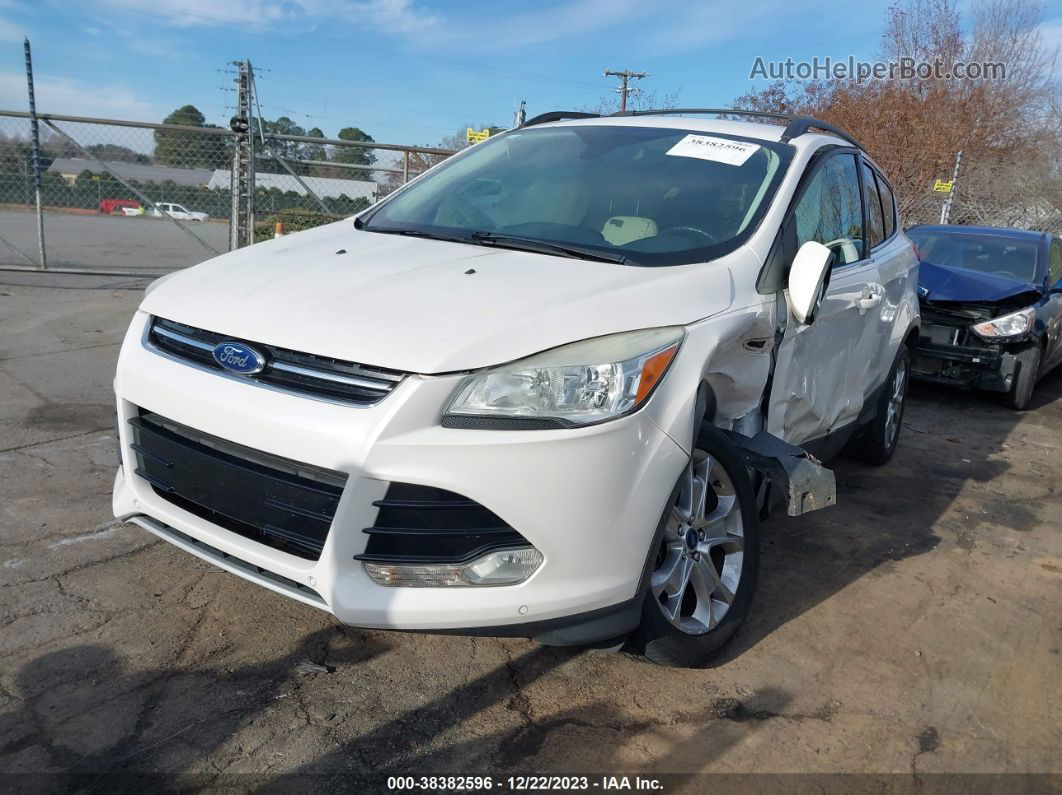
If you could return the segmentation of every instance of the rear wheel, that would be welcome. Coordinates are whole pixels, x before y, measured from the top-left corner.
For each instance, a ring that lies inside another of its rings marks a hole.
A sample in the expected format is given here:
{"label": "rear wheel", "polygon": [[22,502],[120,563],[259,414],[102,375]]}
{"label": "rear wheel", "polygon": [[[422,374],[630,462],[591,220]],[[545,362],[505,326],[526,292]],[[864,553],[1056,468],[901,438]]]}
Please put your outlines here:
{"label": "rear wheel", "polygon": [[845,451],[849,455],[858,460],[874,465],[882,465],[889,461],[895,451],[906,406],[911,356],[907,345],[902,345],[879,400],[875,416],[862,432],[850,442]]}
{"label": "rear wheel", "polygon": [[641,624],[633,639],[636,646],[649,660],[663,665],[687,667],[702,665],[721,652],[732,639],[749,612],[756,585],[759,551],[757,504],[747,468],[733,445],[716,429],[706,427],[679,482],[676,497],[654,558]]}
{"label": "rear wheel", "polygon": [[1018,371],[1011,391],[1004,396],[1004,402],[1011,408],[1018,410],[1025,410],[1029,404],[1038,378],[1041,361],[1041,351],[1039,346],[1030,346],[1020,351],[1017,356],[1018,364]]}

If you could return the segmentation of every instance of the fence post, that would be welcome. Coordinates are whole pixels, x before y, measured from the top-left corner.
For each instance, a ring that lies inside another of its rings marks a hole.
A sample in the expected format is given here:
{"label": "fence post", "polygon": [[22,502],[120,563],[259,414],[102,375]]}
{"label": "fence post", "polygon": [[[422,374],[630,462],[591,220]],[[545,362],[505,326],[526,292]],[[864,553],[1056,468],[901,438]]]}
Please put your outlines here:
{"label": "fence post", "polygon": [[35,100],[30,43],[28,37],[24,38],[24,48],[30,113],[32,148],[32,161],[36,207],[36,213],[40,266],[42,270],[47,269],[43,220],[42,192],[41,187],[39,129],[35,106]]}
{"label": "fence post", "polygon": [[941,215],[940,224],[944,225],[948,224],[959,173],[963,153],[960,149],[957,153],[955,163],[951,188],[941,210]]}
{"label": "fence post", "polygon": [[403,153],[403,184],[407,183],[409,179],[409,171],[410,151],[406,149]]}

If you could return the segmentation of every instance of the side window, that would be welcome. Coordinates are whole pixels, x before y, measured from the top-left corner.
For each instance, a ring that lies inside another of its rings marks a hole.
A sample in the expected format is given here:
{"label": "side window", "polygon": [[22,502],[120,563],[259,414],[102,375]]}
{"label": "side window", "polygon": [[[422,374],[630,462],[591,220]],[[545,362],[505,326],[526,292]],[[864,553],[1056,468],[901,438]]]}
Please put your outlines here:
{"label": "side window", "polygon": [[1062,280],[1062,240],[1055,238],[1051,242],[1049,261],[1049,285],[1054,286]]}
{"label": "side window", "polygon": [[885,240],[885,231],[881,200],[878,191],[873,171],[864,163],[862,166],[867,213],[867,234],[868,244],[872,248]]}
{"label": "side window", "polygon": [[833,155],[818,168],[794,209],[797,247],[810,240],[824,244],[836,254],[836,264],[849,264],[863,258],[863,235],[862,212],[855,156],[850,154]]}
{"label": "side window", "polygon": [[894,196],[892,191],[885,179],[879,174],[875,173],[878,188],[881,200],[881,204],[884,216],[884,228],[885,238],[888,239],[894,234],[896,226],[896,212]]}

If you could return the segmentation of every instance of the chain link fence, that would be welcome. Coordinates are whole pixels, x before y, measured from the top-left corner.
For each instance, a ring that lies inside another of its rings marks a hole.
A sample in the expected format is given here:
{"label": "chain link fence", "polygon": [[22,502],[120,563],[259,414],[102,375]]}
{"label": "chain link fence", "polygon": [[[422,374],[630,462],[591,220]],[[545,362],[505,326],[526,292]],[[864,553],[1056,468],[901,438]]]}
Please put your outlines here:
{"label": "chain link fence", "polygon": [[[48,268],[99,271],[163,272],[197,263],[229,249],[234,133],[223,128],[195,127],[39,114],[44,237]],[[255,240],[273,237],[278,222],[292,231],[355,214],[453,152],[447,150],[294,136],[264,135],[257,131],[253,142],[255,181]],[[0,111],[0,265],[39,267],[30,121],[26,113]]]}
{"label": "chain link fence", "polygon": [[922,224],[939,224],[946,215],[947,223],[963,225],[981,225],[1025,229],[1056,234],[1062,233],[1062,184],[1052,177],[1050,170],[1030,162],[994,163],[966,163],[950,192],[935,192],[929,184],[923,193],[899,197],[901,216],[906,227]]}
{"label": "chain link fence", "polygon": [[[197,263],[229,249],[234,132],[219,127],[195,127],[41,114],[41,181],[45,245],[50,269],[163,272]],[[253,129],[255,185],[255,240],[271,238],[279,222],[289,232],[355,214],[451,154],[450,150],[268,134]],[[922,192],[898,196],[904,226],[940,223],[945,203],[952,202],[947,214],[950,223],[1015,227],[1062,233],[1062,187],[1034,163],[966,163],[951,194],[933,191],[930,184]],[[39,267],[30,121],[27,113],[0,111],[0,266]]]}

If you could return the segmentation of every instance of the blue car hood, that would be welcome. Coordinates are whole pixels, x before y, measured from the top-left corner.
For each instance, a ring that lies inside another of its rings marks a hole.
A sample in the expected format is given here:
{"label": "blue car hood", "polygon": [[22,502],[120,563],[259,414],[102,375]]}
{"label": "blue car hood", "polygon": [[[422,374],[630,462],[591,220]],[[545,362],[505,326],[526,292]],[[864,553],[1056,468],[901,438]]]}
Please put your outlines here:
{"label": "blue car hood", "polygon": [[991,274],[939,265],[923,260],[919,268],[919,297],[932,302],[970,302],[989,303],[1001,301],[1027,293],[1042,294],[1042,289],[1037,285]]}

